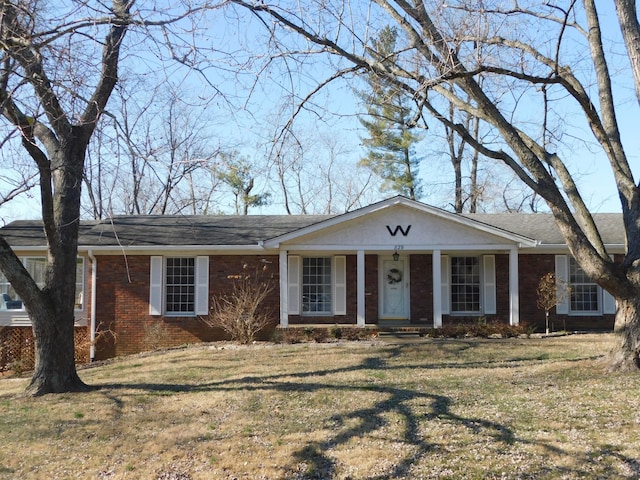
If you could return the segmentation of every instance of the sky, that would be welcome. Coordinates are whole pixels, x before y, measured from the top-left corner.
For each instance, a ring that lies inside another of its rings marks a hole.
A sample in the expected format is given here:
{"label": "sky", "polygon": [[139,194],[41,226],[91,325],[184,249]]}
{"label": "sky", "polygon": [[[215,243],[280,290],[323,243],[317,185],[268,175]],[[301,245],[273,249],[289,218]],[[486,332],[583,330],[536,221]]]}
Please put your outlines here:
{"label": "sky", "polygon": [[[217,86],[228,97],[220,103],[220,115],[226,115],[226,120],[215,125],[212,133],[230,145],[240,146],[247,156],[263,154],[265,146],[275,133],[274,120],[286,117],[277,113],[288,103],[281,98],[282,92],[291,92],[299,98],[307,94],[315,81],[326,76],[327,64],[303,65],[304,77],[296,78],[287,75],[285,71],[274,69],[267,70],[265,78],[253,86],[251,69],[242,74],[216,74]],[[339,132],[345,143],[353,147],[346,161],[356,163],[364,153],[360,145],[364,131],[357,119],[356,113],[362,109],[349,86],[343,82],[325,90],[314,98],[319,106],[335,114],[326,122],[319,121],[315,112],[305,111],[298,118],[296,126],[312,130],[326,128],[328,132]],[[584,189],[586,201],[593,211],[607,212],[620,211],[620,206],[610,168],[602,154],[577,141],[571,141],[572,162],[582,171],[577,181]],[[621,131],[632,166],[639,174],[640,164],[640,139],[637,134],[638,103],[623,81],[628,75],[628,71],[621,70],[615,74],[620,81],[624,103],[619,108]],[[447,197],[442,193],[451,186],[451,171],[446,160],[430,145],[431,139],[428,135],[425,144],[426,158],[421,168],[422,179],[429,184],[436,178],[438,186],[426,190],[434,193],[424,196],[423,201],[446,207]],[[228,23],[212,26],[211,40],[220,48],[240,52],[235,59],[239,62],[246,60],[243,55],[257,39],[255,27],[238,30],[237,19],[227,17]],[[40,218],[37,195],[29,195],[0,207],[0,217],[6,222],[21,218]],[[184,81],[207,96],[211,92],[201,75]],[[616,27],[613,12],[603,12],[606,35],[615,36]],[[276,196],[271,206],[253,211],[253,213],[285,213]],[[569,127],[569,135],[581,136],[585,127],[577,122],[573,133]],[[227,99],[233,103],[233,115],[226,110]],[[141,68],[154,64],[153,59],[149,58]],[[251,96],[244,100],[248,88],[253,88]],[[184,74],[178,69],[174,72],[178,77]],[[381,193],[379,198],[393,195]]]}

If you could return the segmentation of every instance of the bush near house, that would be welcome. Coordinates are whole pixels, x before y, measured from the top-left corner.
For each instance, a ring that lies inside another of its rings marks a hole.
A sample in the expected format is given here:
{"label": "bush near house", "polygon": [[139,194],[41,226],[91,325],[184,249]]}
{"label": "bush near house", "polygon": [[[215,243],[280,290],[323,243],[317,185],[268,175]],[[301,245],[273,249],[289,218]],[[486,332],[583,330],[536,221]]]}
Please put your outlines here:
{"label": "bush near house", "polygon": [[430,328],[425,331],[423,335],[434,338],[460,338],[473,337],[488,338],[492,337],[509,338],[513,338],[532,333],[531,328],[526,324],[522,324],[513,326],[498,320],[492,320],[490,321],[480,321],[473,323],[464,323],[452,325],[445,324],[440,328]]}

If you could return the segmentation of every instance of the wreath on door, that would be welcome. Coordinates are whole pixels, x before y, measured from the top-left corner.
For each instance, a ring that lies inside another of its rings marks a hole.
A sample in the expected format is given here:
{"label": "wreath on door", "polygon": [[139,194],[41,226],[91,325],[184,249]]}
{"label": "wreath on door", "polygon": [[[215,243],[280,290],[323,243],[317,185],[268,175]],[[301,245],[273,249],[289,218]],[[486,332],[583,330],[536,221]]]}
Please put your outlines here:
{"label": "wreath on door", "polygon": [[396,268],[391,268],[388,272],[387,276],[387,280],[388,284],[396,284],[401,282],[402,280],[402,272]]}

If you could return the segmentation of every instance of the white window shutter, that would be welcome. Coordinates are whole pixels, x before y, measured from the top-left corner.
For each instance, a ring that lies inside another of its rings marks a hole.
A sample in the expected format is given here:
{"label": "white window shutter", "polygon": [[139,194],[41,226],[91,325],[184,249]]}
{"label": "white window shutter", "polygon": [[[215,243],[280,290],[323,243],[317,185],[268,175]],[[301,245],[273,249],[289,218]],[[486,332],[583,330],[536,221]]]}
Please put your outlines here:
{"label": "white window shutter", "polygon": [[484,305],[483,312],[485,314],[497,314],[496,295],[496,284],[495,261],[495,255],[483,255],[483,301]]}
{"label": "white window shutter", "polygon": [[606,290],[602,289],[603,307],[603,314],[616,314],[617,308],[615,297]]}
{"label": "white window shutter", "polygon": [[570,299],[566,291],[568,284],[569,277],[568,266],[568,259],[567,255],[555,255],[555,271],[557,296],[560,300],[556,306],[556,314],[569,314],[569,303]]}
{"label": "white window shutter", "polygon": [[441,255],[441,300],[442,314],[450,314],[450,302],[451,304],[450,295],[450,283],[449,279],[450,265],[450,257],[447,255]]}
{"label": "white window shutter", "polygon": [[207,315],[209,312],[209,256],[196,256],[196,277],[195,300],[195,315]]}
{"label": "white window shutter", "polygon": [[[603,314],[615,314],[617,310],[616,300],[613,295],[611,295],[607,290],[602,289],[603,309]],[[611,261],[615,261],[614,255],[611,255]]]}
{"label": "white window shutter", "polygon": [[288,256],[288,271],[287,275],[288,285],[288,314],[296,315],[300,314],[301,293],[300,280],[300,266],[301,260],[299,256]]}
{"label": "white window shutter", "polygon": [[334,256],[334,283],[333,287],[334,297],[334,315],[346,315],[347,306],[346,305],[346,256]]}
{"label": "white window shutter", "polygon": [[163,256],[150,256],[150,284],[149,307],[149,314],[151,315],[158,316],[162,314],[163,294]]}

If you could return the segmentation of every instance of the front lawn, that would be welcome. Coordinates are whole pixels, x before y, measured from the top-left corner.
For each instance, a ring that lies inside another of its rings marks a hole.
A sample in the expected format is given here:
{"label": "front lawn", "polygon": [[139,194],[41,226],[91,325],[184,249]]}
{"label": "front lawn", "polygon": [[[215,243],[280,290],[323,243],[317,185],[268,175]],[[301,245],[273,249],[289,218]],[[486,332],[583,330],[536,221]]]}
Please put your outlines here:
{"label": "front lawn", "polygon": [[386,479],[469,478],[474,479],[639,478],[640,439],[640,375],[603,373],[601,359],[611,346],[612,336],[595,334],[548,338],[490,340],[468,339],[448,340],[436,339],[396,344],[377,342],[242,346],[214,344],[126,358],[79,371],[84,381],[101,389],[85,394],[50,395],[34,399],[14,397],[24,389],[29,378],[0,379],[0,478],[187,479]]}

